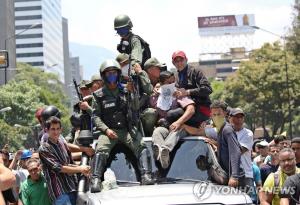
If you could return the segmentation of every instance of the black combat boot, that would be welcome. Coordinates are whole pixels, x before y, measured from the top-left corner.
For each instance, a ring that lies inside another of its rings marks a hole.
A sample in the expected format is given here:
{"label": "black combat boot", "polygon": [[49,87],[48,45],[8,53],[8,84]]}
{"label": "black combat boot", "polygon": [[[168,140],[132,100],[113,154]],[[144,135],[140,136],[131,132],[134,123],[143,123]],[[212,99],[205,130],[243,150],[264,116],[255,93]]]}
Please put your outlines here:
{"label": "black combat boot", "polygon": [[93,168],[91,180],[91,193],[93,193],[100,192],[102,188],[101,179],[102,176],[105,170],[107,156],[103,153],[96,153],[93,162]]}
{"label": "black combat boot", "polygon": [[145,150],[144,148],[140,154],[139,161],[140,170],[141,174],[141,185],[149,185],[154,184],[154,181],[152,177],[152,171],[151,158],[149,150],[145,148]]}

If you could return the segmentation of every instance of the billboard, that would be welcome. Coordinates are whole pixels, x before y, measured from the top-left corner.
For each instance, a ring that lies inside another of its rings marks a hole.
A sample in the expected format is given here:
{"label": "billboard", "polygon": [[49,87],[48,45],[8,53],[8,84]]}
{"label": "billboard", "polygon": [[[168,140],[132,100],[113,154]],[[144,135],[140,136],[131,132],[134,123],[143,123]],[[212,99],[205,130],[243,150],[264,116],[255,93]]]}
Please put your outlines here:
{"label": "billboard", "polygon": [[255,19],[253,14],[242,14],[240,15],[234,15],[214,16],[198,17],[198,27],[200,36],[222,35],[231,34],[245,34],[250,33],[248,34],[254,33],[255,29],[252,27],[255,26]]}

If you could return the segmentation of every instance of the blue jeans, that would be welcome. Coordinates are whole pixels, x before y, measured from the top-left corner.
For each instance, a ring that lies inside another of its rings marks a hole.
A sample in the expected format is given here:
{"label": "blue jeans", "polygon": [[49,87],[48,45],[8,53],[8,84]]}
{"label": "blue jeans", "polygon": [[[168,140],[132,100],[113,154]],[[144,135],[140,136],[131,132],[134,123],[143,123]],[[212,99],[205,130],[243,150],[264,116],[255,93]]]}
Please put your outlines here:
{"label": "blue jeans", "polygon": [[71,192],[69,193],[63,194],[58,197],[53,204],[54,205],[76,205],[76,192]]}

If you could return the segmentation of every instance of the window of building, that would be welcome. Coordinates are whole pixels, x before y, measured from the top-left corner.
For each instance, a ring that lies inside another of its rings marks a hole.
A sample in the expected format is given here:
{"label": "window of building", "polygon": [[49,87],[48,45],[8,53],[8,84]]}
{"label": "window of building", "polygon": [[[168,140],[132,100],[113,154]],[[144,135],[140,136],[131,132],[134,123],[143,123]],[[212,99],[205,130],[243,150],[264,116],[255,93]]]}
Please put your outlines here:
{"label": "window of building", "polygon": [[20,53],[16,55],[17,58],[28,57],[34,57],[43,56],[43,52],[39,52],[35,53]]}

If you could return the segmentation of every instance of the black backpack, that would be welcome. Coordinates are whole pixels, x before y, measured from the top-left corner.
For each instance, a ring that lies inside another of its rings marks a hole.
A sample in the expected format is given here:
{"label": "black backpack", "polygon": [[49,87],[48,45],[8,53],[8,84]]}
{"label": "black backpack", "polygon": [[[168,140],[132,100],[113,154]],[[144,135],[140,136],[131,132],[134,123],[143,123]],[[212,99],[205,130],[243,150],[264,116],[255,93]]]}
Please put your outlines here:
{"label": "black backpack", "polygon": [[134,34],[130,37],[129,42],[130,43],[123,43],[124,41],[122,40],[119,45],[118,43],[117,49],[120,53],[124,53],[131,54],[131,49],[132,51],[131,44],[131,39],[134,37],[138,38],[140,40],[142,48],[143,48],[143,52],[142,57],[143,55],[141,66],[143,67],[145,62],[150,58],[151,58],[151,52],[149,44],[139,36]]}

